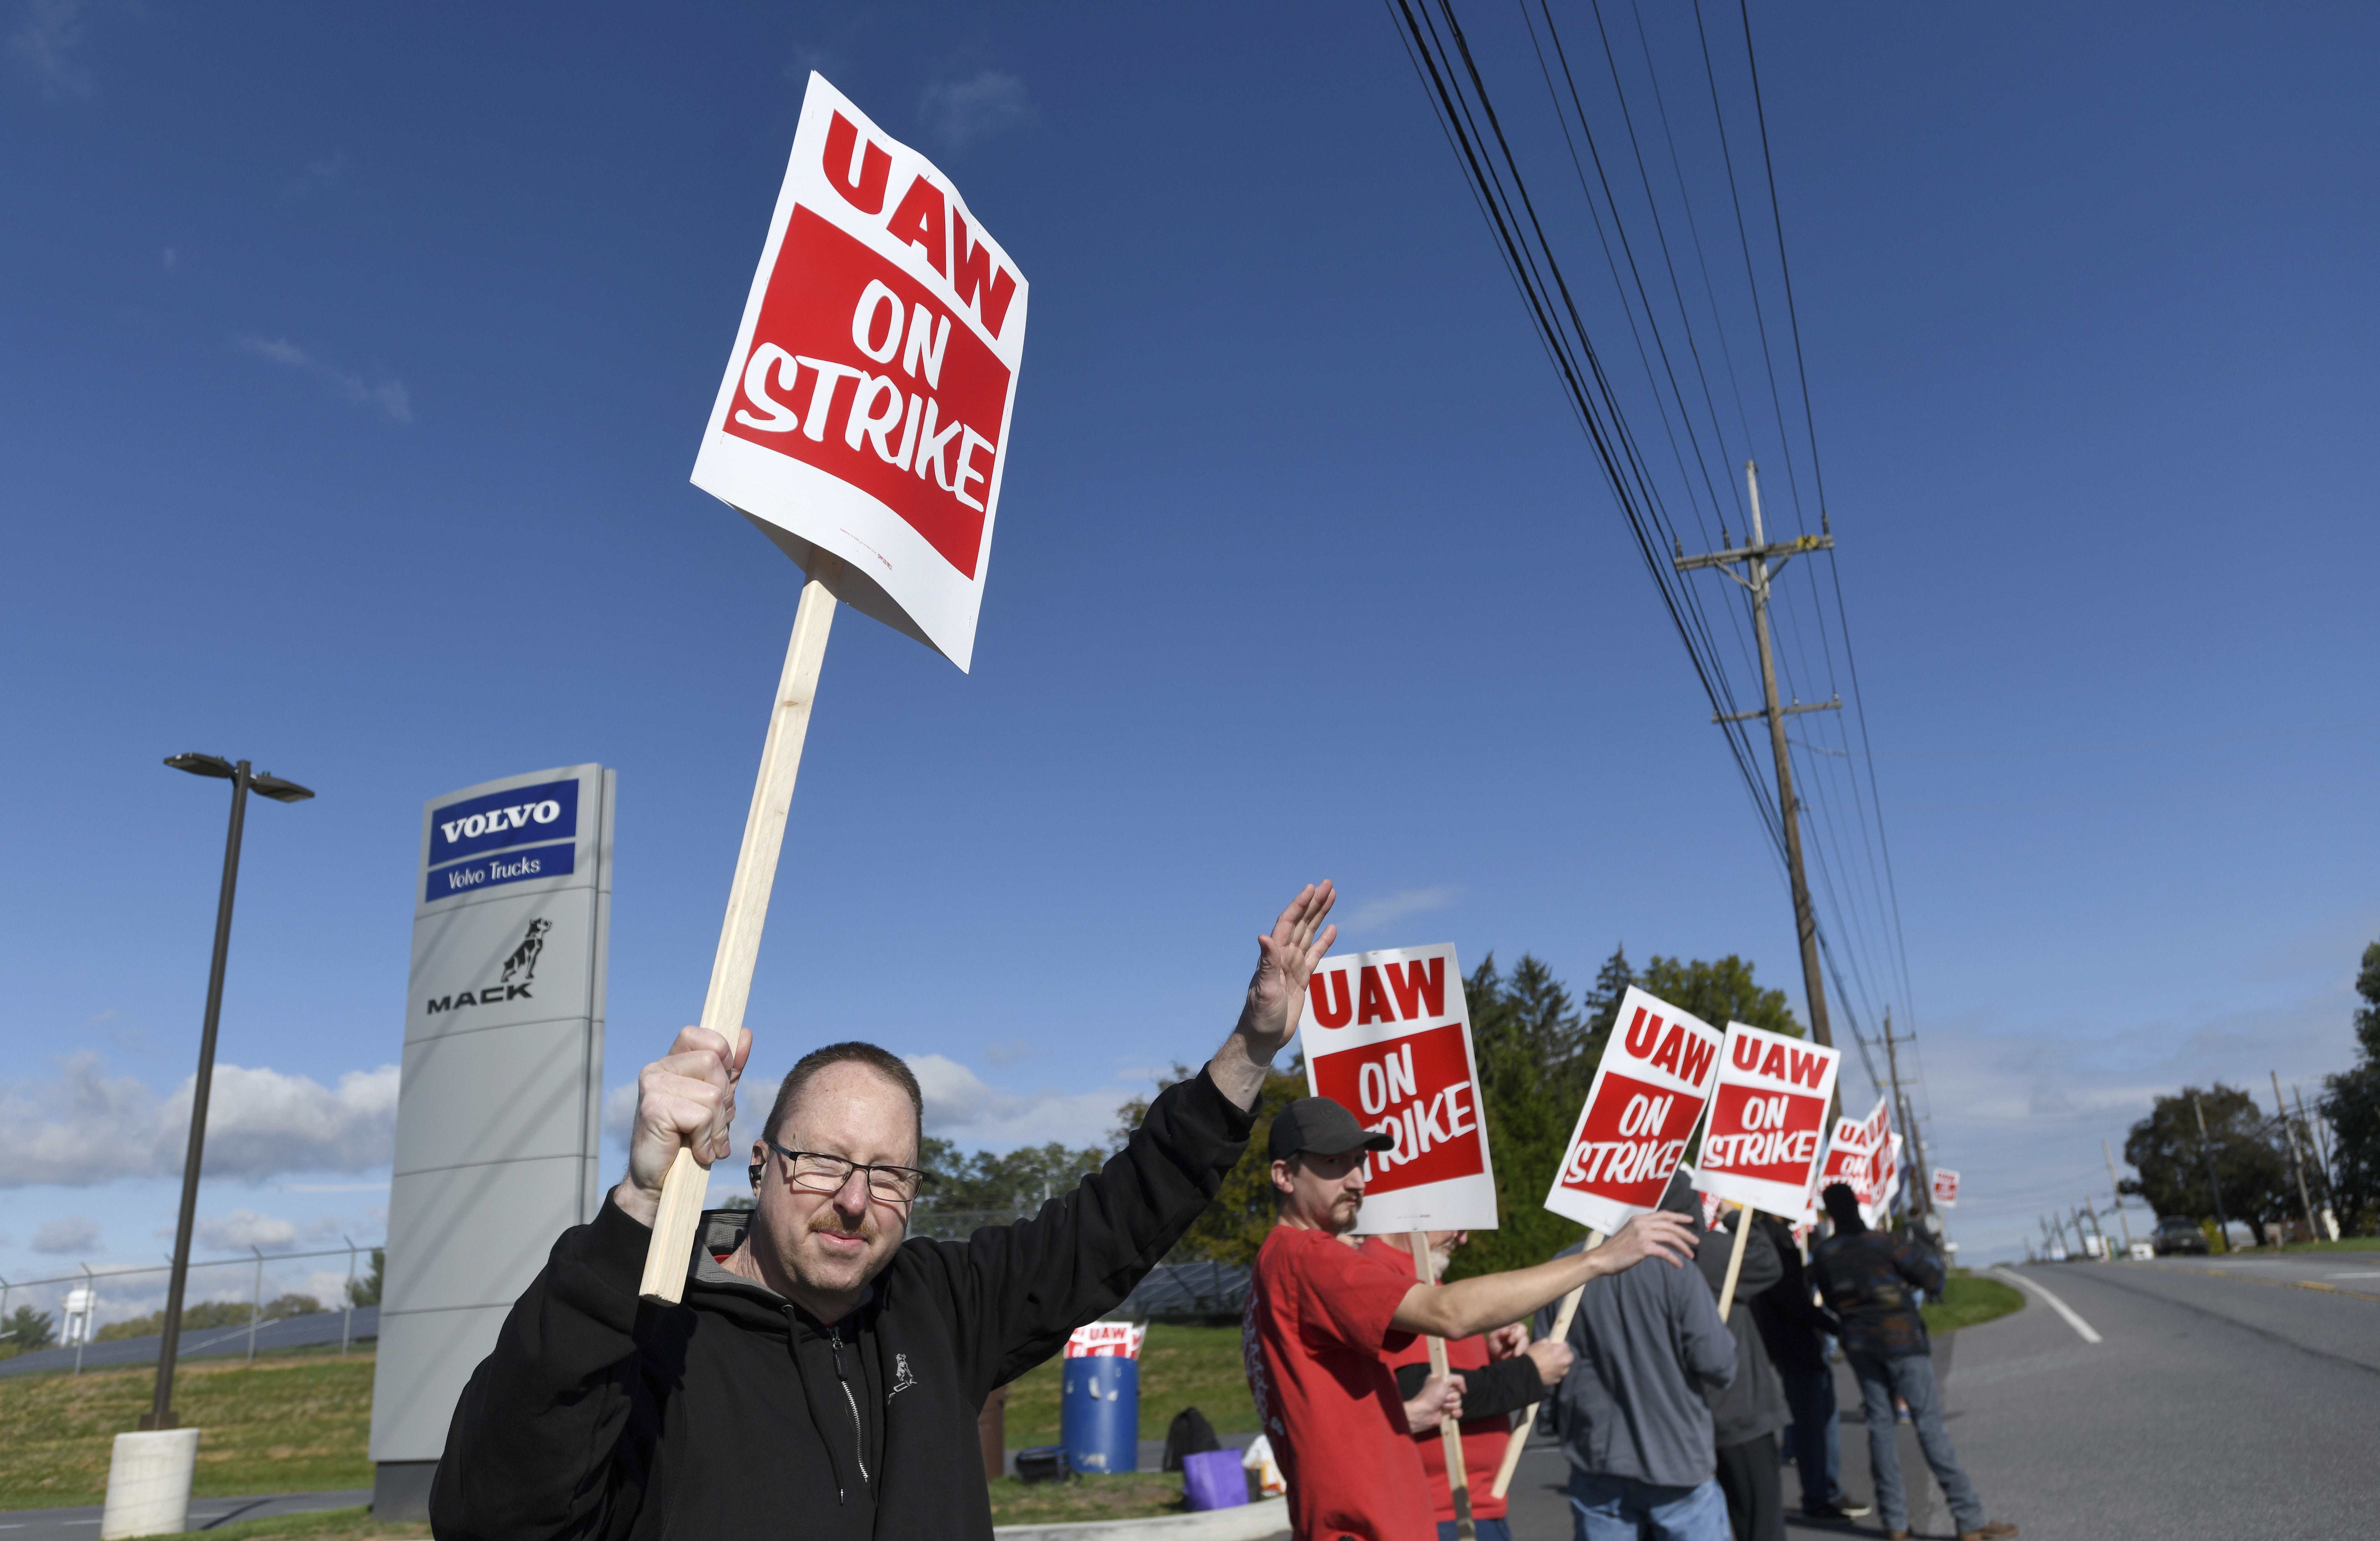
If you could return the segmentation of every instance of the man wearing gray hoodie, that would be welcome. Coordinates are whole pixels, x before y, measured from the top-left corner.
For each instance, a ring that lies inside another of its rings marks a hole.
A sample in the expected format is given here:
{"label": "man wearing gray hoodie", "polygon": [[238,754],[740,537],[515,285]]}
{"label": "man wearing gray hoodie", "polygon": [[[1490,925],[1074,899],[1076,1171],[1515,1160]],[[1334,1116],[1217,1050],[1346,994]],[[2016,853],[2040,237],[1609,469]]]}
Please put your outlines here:
{"label": "man wearing gray hoodie", "polygon": [[[1727,1503],[1714,1474],[1717,1463],[1712,1414],[1705,1395],[1729,1387],[1737,1373],[1737,1344],[1716,1310],[1714,1295],[1696,1269],[1636,1269],[1598,1278],[1586,1284],[1567,1341],[1576,1358],[1553,1400],[1553,1423],[1571,1464],[1570,1493],[1577,1541],[1731,1541]],[[1672,1179],[1659,1208],[1687,1216],[1698,1244],[1702,1235],[1698,1202],[1683,1175]],[[1536,1332],[1550,1332],[1552,1307],[1539,1313]]]}

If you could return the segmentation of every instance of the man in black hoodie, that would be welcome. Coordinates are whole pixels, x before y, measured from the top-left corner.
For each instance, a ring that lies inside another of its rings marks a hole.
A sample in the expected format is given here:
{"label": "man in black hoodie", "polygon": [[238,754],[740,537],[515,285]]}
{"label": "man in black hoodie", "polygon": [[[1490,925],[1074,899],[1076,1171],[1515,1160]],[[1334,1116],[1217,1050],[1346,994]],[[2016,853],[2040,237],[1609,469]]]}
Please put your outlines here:
{"label": "man in black hoodie", "polygon": [[692,1255],[681,1306],[641,1302],[638,1289],[663,1177],[682,1147],[708,1164],[728,1154],[736,1081],[750,1047],[693,1027],[641,1075],[628,1172],[592,1223],[565,1232],[458,1401],[430,1505],[440,1538],[597,1541],[797,1533],[810,1539],[991,1536],[987,1490],[978,1474],[977,1414],[989,1392],[1058,1352],[1073,1329],[1117,1304],[1203,1210],[1245,1147],[1257,1093],[1293,1027],[1311,970],[1336,937],[1323,923],[1335,897],[1328,882],[1301,892],[1266,936],[1237,1026],[1201,1074],[1160,1094],[1123,1152],[1032,1219],[979,1231],[965,1244],[905,1238],[909,1207],[919,1190],[922,1098],[905,1065],[870,1044],[837,1044],[807,1055],[787,1076],[751,1157],[758,1206],[742,1235],[722,1235],[716,1222]]}

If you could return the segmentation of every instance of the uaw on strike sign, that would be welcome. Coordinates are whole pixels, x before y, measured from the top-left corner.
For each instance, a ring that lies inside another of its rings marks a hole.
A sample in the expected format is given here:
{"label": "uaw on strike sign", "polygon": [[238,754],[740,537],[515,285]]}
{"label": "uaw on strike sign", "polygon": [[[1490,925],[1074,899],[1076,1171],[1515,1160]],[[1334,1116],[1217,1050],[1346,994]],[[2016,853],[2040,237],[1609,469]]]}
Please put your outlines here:
{"label": "uaw on strike sign", "polygon": [[1002,478],[1026,316],[1027,284],[1002,249],[981,228],[946,177],[917,152],[892,139],[813,72],[761,260],[691,479],[743,514],[807,570],[820,549],[844,560],[836,598],[931,645],[965,671],[969,666]]}
{"label": "uaw on strike sign", "polygon": [[1776,1216],[1798,1219],[1806,1215],[1840,1061],[1837,1050],[1737,1023],[1729,1024],[1698,1163],[1699,1187],[1704,1191]]}
{"label": "uaw on strike sign", "polygon": [[1390,1136],[1391,1147],[1368,1155],[1364,1202],[1354,1230],[1360,1233],[1496,1228],[1498,1209],[1462,979],[1451,944],[1326,957],[1310,977],[1305,1048],[1311,1090],[1348,1108],[1365,1126]]}
{"label": "uaw on strike sign", "polygon": [[1722,1040],[1718,1031],[1632,986],[1622,997],[1615,1024],[1545,1207],[1609,1234],[1635,1215],[1656,1207],[1703,1110]]}

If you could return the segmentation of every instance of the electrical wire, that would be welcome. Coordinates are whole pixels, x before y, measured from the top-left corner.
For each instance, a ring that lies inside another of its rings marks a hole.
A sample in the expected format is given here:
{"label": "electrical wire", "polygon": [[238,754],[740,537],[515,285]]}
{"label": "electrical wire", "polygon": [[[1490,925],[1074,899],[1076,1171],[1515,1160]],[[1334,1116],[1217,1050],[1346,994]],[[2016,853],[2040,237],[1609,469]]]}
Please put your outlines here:
{"label": "electrical wire", "polygon": [[[1621,15],[1636,28],[1629,62],[1599,0],[1590,5],[1611,96],[1592,104],[1548,0],[1515,0],[1521,29],[1502,47],[1535,63],[1585,218],[1611,285],[1612,321],[1601,322],[1563,262],[1565,225],[1526,169],[1535,136],[1492,96],[1488,82],[1499,40],[1467,31],[1452,0],[1383,0],[1471,193],[1716,716],[1733,717],[1752,657],[1747,600],[1730,590],[1720,617],[1670,564],[1691,524],[1698,549],[1731,544],[1727,528],[1746,516],[1732,465],[1739,439],[1754,458],[1767,432],[1785,475],[1770,538],[1829,526],[1813,401],[1747,6],[1740,0],[1742,99],[1721,84],[1720,49],[1696,2],[1690,46],[1703,70],[1723,177],[1692,174],[1651,30],[1638,0]],[[1820,576],[1814,556],[1773,583],[1770,615],[1780,688],[1797,700],[1842,700],[1846,713],[1814,716],[1791,746],[1824,977],[1871,1083],[1882,1090],[1870,1025],[1891,1018],[1896,1041],[1918,1029],[1906,944],[1839,564]],[[1756,340],[1769,428],[1755,432],[1729,314],[1703,240],[1694,186],[1724,184],[1744,275],[1732,307]],[[1783,823],[1750,723],[1722,724],[1730,755],[1783,876]],[[1740,178],[1728,120],[1730,98],[1748,102],[1760,152],[1755,176]],[[1594,339],[1611,323],[1627,327],[1643,382],[1623,385]],[[1597,135],[1598,116],[1627,140],[1619,164],[1634,163],[1633,186],[1616,178]],[[1918,1050],[1900,1076],[1922,1126],[1932,1115]],[[1649,413],[1669,453],[1656,463],[1632,425]],[[1726,381],[1713,382],[1699,333],[1706,328]],[[1677,260],[1684,246],[1702,292],[1691,298]],[[1762,221],[1745,208],[1764,182],[1768,207]],[[1755,222],[1776,242],[1773,254],[1755,253]],[[1667,175],[1656,178],[1652,152],[1668,154]]]}

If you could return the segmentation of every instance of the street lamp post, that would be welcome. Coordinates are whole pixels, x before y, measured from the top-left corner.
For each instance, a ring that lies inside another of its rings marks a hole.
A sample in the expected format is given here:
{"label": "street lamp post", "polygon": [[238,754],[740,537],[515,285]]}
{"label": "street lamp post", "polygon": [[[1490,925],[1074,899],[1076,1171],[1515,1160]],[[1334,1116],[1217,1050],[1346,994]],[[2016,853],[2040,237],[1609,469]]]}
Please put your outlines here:
{"label": "street lamp post", "polygon": [[247,759],[233,763],[216,756],[191,753],[167,758],[165,765],[196,775],[233,782],[229,824],[176,1230],[152,1408],[140,1422],[144,1430],[166,1430],[178,1426],[170,1400],[194,1226],[196,1204],[248,793],[280,802],[294,803],[312,798],[312,791],[270,774],[255,774]]}

